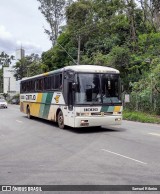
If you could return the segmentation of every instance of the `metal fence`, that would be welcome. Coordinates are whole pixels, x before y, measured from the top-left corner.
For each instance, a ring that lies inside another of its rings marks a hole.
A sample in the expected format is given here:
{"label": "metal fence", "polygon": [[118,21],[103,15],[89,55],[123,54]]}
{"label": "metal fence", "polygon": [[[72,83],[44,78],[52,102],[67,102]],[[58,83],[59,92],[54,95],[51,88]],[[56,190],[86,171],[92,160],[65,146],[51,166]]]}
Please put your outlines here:
{"label": "metal fence", "polygon": [[[125,108],[135,111],[139,111],[149,113],[153,113],[159,115],[160,115],[160,93],[153,94],[149,93],[145,95],[143,95],[140,93],[132,93],[130,94],[129,95],[129,101],[131,102],[125,102],[125,100],[124,101],[124,108]],[[124,93],[123,99],[125,99],[125,98],[125,94]]]}

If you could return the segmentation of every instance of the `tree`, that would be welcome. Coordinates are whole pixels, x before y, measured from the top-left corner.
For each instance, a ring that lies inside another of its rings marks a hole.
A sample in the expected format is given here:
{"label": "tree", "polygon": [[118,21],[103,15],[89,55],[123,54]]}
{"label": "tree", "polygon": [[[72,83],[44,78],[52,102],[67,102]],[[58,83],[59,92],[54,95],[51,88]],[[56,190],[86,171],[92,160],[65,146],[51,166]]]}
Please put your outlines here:
{"label": "tree", "polygon": [[36,0],[40,2],[40,5],[38,9],[39,9],[44,16],[49,25],[50,29],[51,30],[45,29],[45,32],[49,37],[52,42],[52,46],[54,46],[56,43],[58,36],[59,32],[59,28],[60,24],[64,18],[64,14],[65,0]]}
{"label": "tree", "polygon": [[15,67],[14,65],[15,71],[16,71],[14,75],[16,79],[16,80],[20,80],[25,77],[27,77],[27,67],[29,64],[26,58],[23,58],[21,59],[17,62],[16,63]]}
{"label": "tree", "polygon": [[156,29],[159,30],[160,26],[160,4],[159,0],[151,0],[152,5],[153,9],[153,19],[155,23]]}
{"label": "tree", "polygon": [[140,4],[142,8],[144,17],[144,25],[146,28],[148,24],[152,26],[152,31],[154,30],[155,32],[159,31],[160,25],[160,5],[159,0],[137,0]]}
{"label": "tree", "polygon": [[[126,0],[127,12],[127,16],[129,21],[130,27],[130,38],[131,42],[133,42],[136,46],[137,38],[137,31],[136,26],[135,15],[135,11],[136,5],[134,0]],[[132,48],[135,49],[135,47]]]}
{"label": "tree", "polygon": [[28,77],[40,74],[47,71],[49,69],[46,67],[47,66],[43,64],[41,59],[38,54],[36,54],[32,53],[31,55],[27,56],[26,57],[27,62],[28,60],[27,71],[27,77]]}
{"label": "tree", "polygon": [[58,68],[61,68],[67,65],[69,65],[76,64],[75,60],[77,57],[77,50],[76,43],[74,43],[71,37],[71,36],[70,32],[66,30],[66,31],[61,34],[58,38],[57,40],[57,44],[54,47],[47,51],[43,53],[42,54],[42,63],[48,67],[48,71],[50,71],[54,70]]}
{"label": "tree", "polygon": [[14,56],[12,55],[10,56],[4,52],[1,52],[0,57],[0,65],[4,67],[4,66],[7,67],[11,64],[12,60],[14,60]]}
{"label": "tree", "polygon": [[92,31],[93,31],[93,26],[92,26],[93,22],[92,17],[92,10],[91,1],[87,0],[80,0],[80,1],[72,3],[71,5],[67,7],[66,11],[66,15],[68,28],[72,35],[72,39],[76,42],[77,42],[77,62],[79,65],[80,61],[80,57],[81,47],[83,51],[85,42],[88,40],[90,31],[90,27],[92,27]]}
{"label": "tree", "polygon": [[25,77],[28,77],[36,75],[44,72],[45,70],[45,64],[44,66],[41,62],[41,60],[37,54],[32,54],[30,55],[25,57],[19,60],[14,67],[15,69],[15,73],[14,75],[17,80],[19,80]]}

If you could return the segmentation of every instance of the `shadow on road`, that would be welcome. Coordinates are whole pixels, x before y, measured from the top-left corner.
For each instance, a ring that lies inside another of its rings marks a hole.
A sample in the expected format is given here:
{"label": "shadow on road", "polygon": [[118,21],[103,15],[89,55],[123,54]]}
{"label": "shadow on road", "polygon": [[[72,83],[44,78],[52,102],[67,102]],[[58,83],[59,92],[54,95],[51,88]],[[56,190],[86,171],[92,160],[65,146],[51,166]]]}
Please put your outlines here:
{"label": "shadow on road", "polygon": [[[127,130],[123,128],[122,129],[120,125],[114,126],[110,126],[94,127],[88,127],[78,128],[74,128],[67,126],[65,126],[65,129],[59,129],[59,128],[56,122],[54,122],[47,120],[36,117],[32,117],[32,120],[34,120],[38,122],[40,122],[46,125],[55,127],[56,128],[60,130],[62,130],[75,133],[79,133],[83,134],[88,133],[101,133],[116,132],[123,132]],[[27,116],[24,116],[24,118],[28,119]]]}
{"label": "shadow on road", "polygon": [[101,127],[94,127],[80,128],[76,128],[66,127],[66,130],[76,133],[84,133],[82,134],[87,133],[101,133],[116,132],[122,132],[126,130],[122,128],[118,128],[110,126],[107,127],[105,126]]}

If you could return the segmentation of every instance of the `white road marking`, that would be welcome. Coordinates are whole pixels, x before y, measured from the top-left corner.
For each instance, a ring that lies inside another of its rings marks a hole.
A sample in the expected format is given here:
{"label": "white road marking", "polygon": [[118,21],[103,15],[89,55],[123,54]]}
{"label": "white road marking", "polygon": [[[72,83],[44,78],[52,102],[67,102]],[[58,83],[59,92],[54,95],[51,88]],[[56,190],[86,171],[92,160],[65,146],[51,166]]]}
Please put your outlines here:
{"label": "white road marking", "polygon": [[139,160],[134,159],[127,156],[122,155],[111,151],[104,149],[100,149],[109,153],[110,153],[123,157],[127,159],[134,160],[132,161],[138,162],[142,164],[148,164]]}
{"label": "white road marking", "polygon": [[16,122],[23,123],[23,122],[19,120],[15,120],[18,121]]}
{"label": "white road marking", "polygon": [[147,133],[150,135],[156,136],[160,136],[160,134],[156,133]]}

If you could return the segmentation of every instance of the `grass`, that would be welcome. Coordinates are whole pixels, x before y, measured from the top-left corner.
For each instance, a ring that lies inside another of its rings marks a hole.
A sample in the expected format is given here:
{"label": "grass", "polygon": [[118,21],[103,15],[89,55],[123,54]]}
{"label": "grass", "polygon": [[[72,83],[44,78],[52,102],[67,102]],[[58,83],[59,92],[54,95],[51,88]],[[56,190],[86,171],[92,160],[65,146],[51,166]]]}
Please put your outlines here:
{"label": "grass", "polygon": [[123,113],[123,119],[126,120],[136,121],[146,123],[155,123],[160,124],[160,117],[159,117],[155,115],[147,114],[148,113],[136,112],[135,110],[135,112],[127,110],[124,110]]}

